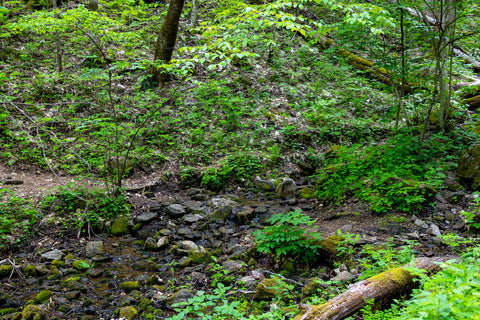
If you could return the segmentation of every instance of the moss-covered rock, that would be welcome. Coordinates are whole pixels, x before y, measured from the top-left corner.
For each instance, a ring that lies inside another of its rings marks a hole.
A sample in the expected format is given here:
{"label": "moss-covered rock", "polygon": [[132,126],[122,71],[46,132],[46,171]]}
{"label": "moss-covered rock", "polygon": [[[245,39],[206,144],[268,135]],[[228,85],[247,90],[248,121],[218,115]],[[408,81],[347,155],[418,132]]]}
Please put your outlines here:
{"label": "moss-covered rock", "polygon": [[44,319],[44,312],[39,306],[32,304],[28,304],[30,305],[25,306],[21,314],[21,320],[40,320]]}
{"label": "moss-covered rock", "polygon": [[255,299],[260,300],[268,300],[272,299],[276,297],[284,297],[284,292],[281,287],[285,287],[285,283],[281,279],[277,278],[272,278],[270,279],[266,279],[257,285],[256,290]]}
{"label": "moss-covered rock", "polygon": [[281,274],[283,275],[287,275],[292,274],[295,272],[295,268],[292,262],[287,260],[283,262],[281,266]]}
{"label": "moss-covered rock", "polygon": [[118,312],[118,315],[120,319],[132,320],[133,319],[137,316],[138,312],[133,306],[124,306],[126,307],[121,307]]}
{"label": "moss-covered rock", "polygon": [[129,234],[128,218],[124,216],[123,216],[115,219],[111,227],[111,229],[110,231],[112,235],[124,235]]}
{"label": "moss-covered rock", "polygon": [[136,290],[140,289],[141,285],[139,281],[125,281],[127,282],[123,282],[120,284],[120,288],[126,291],[129,291]]}
{"label": "moss-covered rock", "polygon": [[26,278],[27,277],[34,277],[38,276],[38,272],[35,266],[29,264],[25,266],[23,272]]}
{"label": "moss-covered rock", "polygon": [[299,189],[298,196],[303,199],[311,199],[315,198],[315,188],[314,188],[306,186]]}
{"label": "moss-covered rock", "polygon": [[11,275],[13,270],[13,266],[11,265],[1,265],[0,268],[0,279],[2,278],[6,278],[10,276]]}
{"label": "moss-covered rock", "polygon": [[2,316],[12,314],[16,312],[16,309],[14,308],[3,308],[5,309],[0,309],[0,316]]}
{"label": "moss-covered rock", "polygon": [[318,279],[308,279],[303,288],[302,289],[302,296],[305,298],[307,298],[316,294],[321,287],[321,285],[319,281],[316,280]]}
{"label": "moss-covered rock", "polygon": [[339,235],[332,235],[320,241],[320,245],[324,253],[329,260],[334,260],[337,256],[339,243],[344,240],[344,237]]}
{"label": "moss-covered rock", "polygon": [[52,266],[56,266],[58,268],[63,268],[65,266],[65,262],[62,260],[56,259],[58,260],[53,260],[51,263]]}
{"label": "moss-covered rock", "polygon": [[42,290],[37,294],[35,298],[35,302],[40,304],[43,303],[49,299],[52,295],[52,291],[48,290]]}
{"label": "moss-covered rock", "polygon": [[464,152],[458,161],[457,174],[465,186],[473,190],[480,191],[480,145],[474,145]]}
{"label": "moss-covered rock", "polygon": [[194,296],[190,291],[185,289],[181,289],[171,296],[167,298],[167,305],[171,306],[178,303],[185,302],[194,297]]}
{"label": "moss-covered rock", "polygon": [[192,262],[198,264],[207,263],[213,261],[210,253],[202,247],[197,248],[199,249],[194,249],[190,250],[188,254],[188,258],[192,260]]}
{"label": "moss-covered rock", "polygon": [[73,262],[72,267],[76,270],[82,272],[87,270],[90,268],[90,264],[85,260],[77,260]]}

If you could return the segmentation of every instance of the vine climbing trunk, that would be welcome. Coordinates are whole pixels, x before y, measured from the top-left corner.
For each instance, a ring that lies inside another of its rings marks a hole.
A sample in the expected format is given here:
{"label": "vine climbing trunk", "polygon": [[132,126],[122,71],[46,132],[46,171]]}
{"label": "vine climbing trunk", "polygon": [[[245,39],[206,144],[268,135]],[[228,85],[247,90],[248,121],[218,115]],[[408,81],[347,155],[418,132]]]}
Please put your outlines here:
{"label": "vine climbing trunk", "polygon": [[[171,59],[175,45],[178,31],[180,17],[184,6],[184,0],[170,0],[167,14],[161,26],[156,42],[154,56],[154,61],[160,61],[169,62]],[[167,74],[154,67],[152,70],[152,75],[161,87],[167,79]]]}

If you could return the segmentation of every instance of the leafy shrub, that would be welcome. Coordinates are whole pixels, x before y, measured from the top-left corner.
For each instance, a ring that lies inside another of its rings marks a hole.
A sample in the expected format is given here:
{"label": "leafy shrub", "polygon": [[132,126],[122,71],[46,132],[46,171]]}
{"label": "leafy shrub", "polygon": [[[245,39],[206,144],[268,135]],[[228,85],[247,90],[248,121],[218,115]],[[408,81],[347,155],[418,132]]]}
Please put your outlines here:
{"label": "leafy shrub", "polygon": [[268,219],[271,225],[253,233],[255,237],[255,242],[258,251],[268,254],[272,254],[278,259],[290,257],[304,261],[312,260],[316,258],[320,249],[320,244],[321,237],[319,233],[313,232],[307,232],[303,227],[310,226],[316,222],[301,212],[301,209],[283,214],[276,214]]}
{"label": "leafy shrub", "polygon": [[208,188],[215,190],[223,188],[230,182],[242,182],[253,177],[254,174],[261,172],[263,165],[260,159],[253,155],[242,154],[241,154],[227,156],[223,164],[218,168],[214,168],[212,167],[205,170],[202,177],[202,183]]}
{"label": "leafy shrub", "polygon": [[389,269],[410,263],[414,257],[414,242],[410,242],[409,244],[397,249],[390,238],[389,241],[383,246],[364,245],[360,253],[361,257],[359,261],[362,269],[361,270],[362,274],[360,279],[365,279],[380,273]]}
{"label": "leafy shrub", "polygon": [[442,270],[434,276],[425,280],[427,280],[423,285],[422,289],[417,291],[407,305],[401,316],[395,319],[401,320],[405,319],[414,320],[428,320],[426,319],[448,320],[452,319],[459,320],[480,320],[480,248],[477,247],[472,250],[463,254],[460,261],[453,260],[442,264]]}
{"label": "leafy shrub", "polygon": [[395,208],[404,211],[417,211],[424,207],[433,196],[436,188],[442,186],[445,177],[444,170],[451,168],[452,161],[456,157],[451,155],[455,150],[452,140],[440,135],[434,136],[424,142],[407,134],[402,134],[386,141],[383,145],[354,145],[350,147],[335,146],[327,153],[324,167],[319,170],[317,195],[322,199],[339,202],[350,196],[355,196],[369,204],[374,212],[384,212]]}
{"label": "leafy shrub", "polygon": [[67,229],[73,227],[82,231],[89,231],[90,228],[102,229],[102,221],[113,218],[117,216],[129,213],[129,204],[123,193],[118,194],[114,196],[108,194],[102,190],[81,188],[79,187],[68,186],[60,188],[58,193],[48,197],[42,202],[42,211],[53,211],[64,217],[62,219]]}

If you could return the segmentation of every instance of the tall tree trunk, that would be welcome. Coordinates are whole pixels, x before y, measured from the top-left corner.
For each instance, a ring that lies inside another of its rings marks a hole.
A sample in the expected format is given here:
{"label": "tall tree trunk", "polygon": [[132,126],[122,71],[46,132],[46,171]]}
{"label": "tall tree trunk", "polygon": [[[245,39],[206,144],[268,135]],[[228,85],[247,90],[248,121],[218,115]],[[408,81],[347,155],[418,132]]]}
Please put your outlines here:
{"label": "tall tree trunk", "polygon": [[[163,22],[158,35],[155,47],[154,57],[154,61],[158,60],[168,62],[171,60],[176,41],[180,17],[184,6],[184,0],[170,0],[167,14]],[[156,68],[155,67],[152,71],[153,76],[160,86],[166,81],[167,75]]]}

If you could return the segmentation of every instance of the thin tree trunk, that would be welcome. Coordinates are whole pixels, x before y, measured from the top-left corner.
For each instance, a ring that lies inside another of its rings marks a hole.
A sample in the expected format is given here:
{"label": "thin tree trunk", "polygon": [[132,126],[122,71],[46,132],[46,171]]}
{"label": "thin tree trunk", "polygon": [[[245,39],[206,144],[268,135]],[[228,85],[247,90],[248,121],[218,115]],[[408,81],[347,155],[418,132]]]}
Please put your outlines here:
{"label": "thin tree trunk", "polygon": [[[178,31],[179,21],[184,5],[184,0],[170,0],[167,14],[163,22],[158,35],[155,47],[154,57],[154,61],[159,61],[169,62],[171,59],[175,45]],[[166,81],[167,75],[155,67],[152,71],[153,76],[160,86]]]}
{"label": "thin tree trunk", "polygon": [[200,0],[192,0],[191,20],[191,26],[192,28],[196,28],[198,24],[198,1]]}
{"label": "thin tree trunk", "polygon": [[[63,71],[63,50],[59,33],[58,31],[55,32],[56,52],[56,56],[57,72],[60,73]],[[58,9],[58,1],[60,0],[54,0],[53,2],[54,10]],[[54,15],[55,19],[60,19],[60,15],[57,11]]]}

